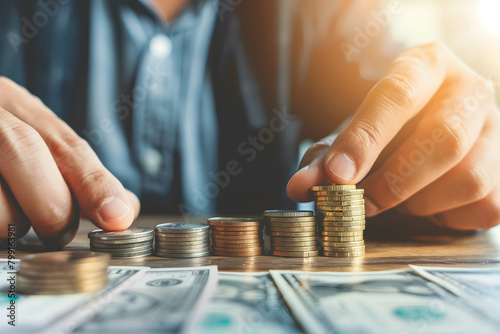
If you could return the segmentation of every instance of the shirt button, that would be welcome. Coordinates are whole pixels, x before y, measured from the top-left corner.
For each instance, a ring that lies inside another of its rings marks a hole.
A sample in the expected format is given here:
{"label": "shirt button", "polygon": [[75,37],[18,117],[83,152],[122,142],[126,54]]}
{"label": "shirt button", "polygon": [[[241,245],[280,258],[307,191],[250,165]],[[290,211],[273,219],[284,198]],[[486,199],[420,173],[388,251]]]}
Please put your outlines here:
{"label": "shirt button", "polygon": [[168,57],[171,53],[172,49],[172,43],[170,39],[170,38],[163,34],[156,34],[151,40],[149,46],[150,51],[153,56],[159,58],[164,58]]}
{"label": "shirt button", "polygon": [[141,158],[142,166],[144,172],[150,175],[156,175],[160,172],[163,162],[163,157],[161,153],[157,150],[152,148],[146,148],[142,155],[142,160]]}

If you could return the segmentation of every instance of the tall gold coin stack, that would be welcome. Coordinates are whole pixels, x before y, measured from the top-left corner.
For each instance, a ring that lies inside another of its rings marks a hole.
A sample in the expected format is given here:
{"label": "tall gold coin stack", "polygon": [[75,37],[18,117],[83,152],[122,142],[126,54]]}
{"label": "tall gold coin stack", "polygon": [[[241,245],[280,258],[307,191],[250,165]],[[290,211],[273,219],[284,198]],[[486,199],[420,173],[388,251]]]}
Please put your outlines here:
{"label": "tall gold coin stack", "polygon": [[263,242],[262,235],[262,220],[251,218],[237,218],[215,217],[208,219],[208,223],[211,227],[212,254],[220,256],[256,256],[262,254],[262,246]]}
{"label": "tall gold coin stack", "polygon": [[148,256],[153,253],[153,247],[154,231],[149,228],[136,227],[138,228],[130,228],[126,230],[113,232],[104,231],[100,229],[89,232],[88,236],[90,240],[90,247],[92,251],[95,251],[109,253],[114,258],[135,258]]}
{"label": "tall gold coin stack", "polygon": [[323,255],[334,257],[359,257],[365,255],[365,248],[363,234],[365,227],[365,211],[363,195],[364,189],[356,189],[356,185],[325,185],[323,186],[313,186],[311,189],[314,195],[316,203],[316,210],[320,240],[323,247]]}
{"label": "tall gold coin stack", "polygon": [[110,254],[81,251],[60,251],[35,254],[26,256],[21,259],[19,272],[17,274],[17,288],[19,292],[23,294],[46,295],[55,295],[85,293],[99,291],[107,286],[108,278],[107,268],[109,264]]}
{"label": "tall gold coin stack", "polygon": [[161,257],[180,258],[192,258],[210,255],[209,226],[205,224],[193,223],[162,223],[164,224],[159,224],[155,227],[156,255]]}
{"label": "tall gold coin stack", "polygon": [[316,229],[316,220],[312,211],[282,210],[268,210],[263,213],[266,220],[266,232],[270,235],[271,243],[271,250],[273,255],[288,257],[314,257],[318,255]]}

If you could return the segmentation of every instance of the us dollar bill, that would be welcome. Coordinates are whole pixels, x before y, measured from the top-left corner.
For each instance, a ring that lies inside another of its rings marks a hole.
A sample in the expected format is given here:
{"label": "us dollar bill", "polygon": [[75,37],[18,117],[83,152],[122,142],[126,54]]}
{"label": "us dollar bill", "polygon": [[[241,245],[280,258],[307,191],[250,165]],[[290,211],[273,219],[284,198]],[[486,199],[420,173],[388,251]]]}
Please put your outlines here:
{"label": "us dollar bill", "polygon": [[499,333],[496,324],[461,299],[441,287],[418,276],[412,269],[404,270],[358,273],[306,272],[284,271],[271,271],[272,276],[294,316],[306,332],[315,334],[324,333]]}
{"label": "us dollar bill", "polygon": [[219,273],[219,281],[216,293],[208,305],[203,315],[201,325],[193,332],[204,334],[216,334],[243,333],[247,334],[258,333],[289,334],[302,333],[283,300],[269,273]]}
{"label": "us dollar bill", "polygon": [[425,278],[438,284],[452,293],[466,300],[471,305],[475,307],[494,321],[500,326],[500,267],[482,268],[463,268],[439,267],[411,266],[416,272]]}
{"label": "us dollar bill", "polygon": [[15,286],[17,272],[20,260],[12,260],[0,259],[0,309],[5,310],[9,308],[14,310],[7,315],[14,315],[10,318],[6,318],[3,314],[1,318],[6,320],[0,322],[0,333],[70,333],[73,329],[99,313],[111,300],[148,269],[144,267],[108,267],[109,280],[106,289],[95,293],[89,293],[51,296],[39,295],[21,295],[17,293]]}
{"label": "us dollar bill", "polygon": [[151,269],[147,270],[142,277],[118,295],[99,313],[90,321],[74,330],[73,333],[131,333],[135,334],[160,333],[193,333],[193,328],[199,328],[200,314],[217,288],[217,266],[208,267]]}

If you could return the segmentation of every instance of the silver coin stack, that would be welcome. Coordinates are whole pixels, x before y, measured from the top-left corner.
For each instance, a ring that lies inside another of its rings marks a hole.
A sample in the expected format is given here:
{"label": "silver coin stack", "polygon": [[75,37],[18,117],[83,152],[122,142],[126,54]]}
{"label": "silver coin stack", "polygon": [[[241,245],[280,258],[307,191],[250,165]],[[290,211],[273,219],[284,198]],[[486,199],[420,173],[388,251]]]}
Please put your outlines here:
{"label": "silver coin stack", "polygon": [[160,257],[179,258],[192,258],[210,255],[209,227],[207,224],[191,223],[163,223],[156,226],[155,231],[156,255]]}
{"label": "silver coin stack", "polygon": [[149,228],[139,228],[132,228],[122,231],[110,232],[100,229],[89,232],[88,236],[90,240],[90,247],[92,251],[109,253],[112,258],[137,258],[151,255],[153,252],[153,247],[154,231]]}

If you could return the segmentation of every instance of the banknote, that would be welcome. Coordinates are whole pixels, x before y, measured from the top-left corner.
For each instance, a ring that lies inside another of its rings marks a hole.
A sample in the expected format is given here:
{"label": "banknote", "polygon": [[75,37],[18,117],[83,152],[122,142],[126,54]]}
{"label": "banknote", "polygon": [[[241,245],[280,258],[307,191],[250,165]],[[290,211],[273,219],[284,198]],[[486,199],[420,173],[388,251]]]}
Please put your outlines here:
{"label": "banknote", "polygon": [[200,327],[193,332],[204,334],[217,334],[242,333],[246,334],[259,333],[287,334],[302,333],[287,308],[269,273],[219,273],[219,283],[215,294],[204,313]]}
{"label": "banknote", "polygon": [[436,284],[420,277],[412,269],[404,270],[358,273],[271,271],[272,276],[294,316],[306,332],[315,334],[324,333],[498,333],[498,328],[495,323],[462,300]]}
{"label": "banknote", "polygon": [[411,266],[415,271],[424,277],[438,284],[458,296],[466,300],[469,304],[474,306],[487,315],[500,326],[500,267],[482,268],[466,268],[434,267]]}
{"label": "banknote", "polygon": [[74,333],[131,333],[135,334],[160,333],[194,333],[193,329],[199,326],[200,316],[202,311],[217,288],[217,266],[208,267],[148,269],[143,276],[120,294],[90,321],[74,330]]}
{"label": "banknote", "polygon": [[15,273],[18,268],[19,260],[12,260],[0,259],[0,309],[6,313],[1,316],[0,333],[70,333],[72,329],[100,312],[112,299],[143,273],[147,267],[108,267],[109,279],[107,288],[97,293],[91,293],[50,296],[18,295],[15,290]]}

